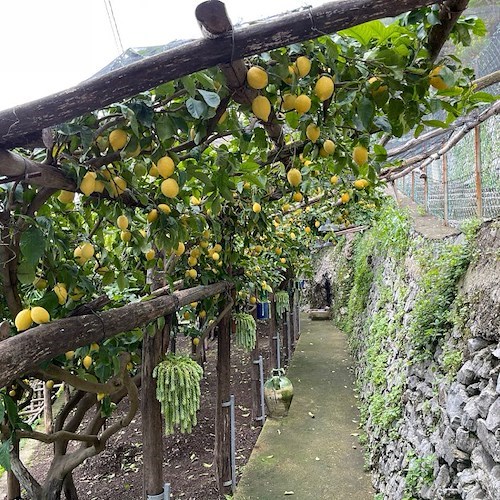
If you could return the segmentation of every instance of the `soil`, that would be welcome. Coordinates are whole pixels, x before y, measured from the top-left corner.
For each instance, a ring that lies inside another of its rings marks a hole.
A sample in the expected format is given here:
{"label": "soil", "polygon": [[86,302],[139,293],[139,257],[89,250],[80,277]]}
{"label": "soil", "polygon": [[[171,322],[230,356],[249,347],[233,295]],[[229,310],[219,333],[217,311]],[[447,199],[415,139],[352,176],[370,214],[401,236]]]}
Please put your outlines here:
{"label": "soil", "polygon": [[[164,448],[163,477],[171,486],[171,498],[186,500],[217,500],[225,498],[218,493],[213,460],[216,392],[216,342],[210,342],[201,388],[202,392],[198,423],[191,434],[176,434],[163,438]],[[141,416],[139,411],[131,425],[111,438],[105,451],[99,455],[88,460],[74,471],[75,484],[80,497],[89,500],[138,500],[142,498],[142,455]],[[261,429],[252,419],[251,408],[251,371],[250,354],[232,344],[231,356],[232,388],[236,405],[236,466],[239,473],[249,457]],[[42,482],[50,465],[51,446],[38,444],[28,465],[33,476]],[[259,347],[268,368],[269,350],[268,325],[258,320]],[[188,352],[189,347],[183,338],[177,341],[177,352]],[[117,408],[116,419],[123,415],[127,408],[125,400]]]}

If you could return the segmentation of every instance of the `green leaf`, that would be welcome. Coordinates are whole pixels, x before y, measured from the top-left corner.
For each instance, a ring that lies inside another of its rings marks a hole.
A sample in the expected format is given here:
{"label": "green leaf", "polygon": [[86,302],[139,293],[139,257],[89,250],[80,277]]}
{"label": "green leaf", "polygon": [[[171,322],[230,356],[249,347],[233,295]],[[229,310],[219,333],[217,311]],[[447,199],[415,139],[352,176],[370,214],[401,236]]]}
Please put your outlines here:
{"label": "green leaf", "polygon": [[376,144],[374,146],[374,151],[377,157],[377,160],[382,161],[386,160],[387,156],[387,152],[385,148],[383,146]]}
{"label": "green leaf", "polygon": [[488,93],[487,92],[483,92],[479,91],[481,92],[476,92],[469,97],[469,100],[474,103],[491,103],[497,101],[499,97]]}
{"label": "green leaf", "polygon": [[120,291],[122,291],[126,288],[127,288],[129,283],[127,278],[123,272],[120,272],[117,277],[116,280],[117,285]]}
{"label": "green leaf", "polygon": [[376,20],[365,23],[359,25],[345,30],[339,31],[339,35],[350,37],[358,40],[361,44],[366,46],[373,39],[379,39],[381,35],[384,31],[385,27],[381,21]]}
{"label": "green leaf", "polygon": [[20,244],[21,252],[26,262],[33,266],[35,266],[43,255],[45,248],[45,243],[43,234],[36,226],[31,226],[21,235]]}
{"label": "green leaf", "polygon": [[400,54],[395,50],[387,49],[376,51],[373,58],[377,61],[388,66],[400,66],[402,63],[402,58]]}
{"label": "green leaf", "polygon": [[214,92],[207,91],[202,89],[198,89],[199,94],[200,93],[207,105],[213,108],[217,108],[219,106],[220,102],[220,98],[218,94]]}
{"label": "green leaf", "polygon": [[35,279],[35,275],[36,265],[32,264],[28,261],[24,261],[19,264],[17,272],[17,276],[21,284],[27,285],[32,283]]}
{"label": "green leaf", "polygon": [[249,182],[255,185],[262,189],[265,189],[266,185],[267,177],[265,176],[259,176],[248,172],[243,174],[242,179]]}
{"label": "green leaf", "polygon": [[9,439],[1,443],[0,448],[0,466],[2,466],[5,470],[10,471],[11,467],[10,458],[10,450],[12,443],[11,439],[9,437]]}
{"label": "green leaf", "polygon": [[358,105],[357,112],[362,124],[363,124],[365,130],[369,130],[375,111],[375,107],[373,101],[367,97],[363,97]]}
{"label": "green leaf", "polygon": [[133,102],[129,104],[129,108],[133,111],[139,123],[140,123],[147,127],[151,127],[153,121],[154,113],[153,109],[148,106],[145,102],[141,101],[136,101],[138,102]]}
{"label": "green leaf", "polygon": [[295,112],[287,112],[286,115],[286,122],[291,128],[296,129],[299,125],[299,115]]}
{"label": "green leaf", "polygon": [[180,79],[184,87],[189,94],[190,96],[194,97],[196,93],[196,89],[195,82],[194,78],[190,77],[191,76],[187,76]]}
{"label": "green leaf", "polygon": [[423,120],[422,123],[428,126],[432,127],[436,127],[445,129],[449,127],[448,126],[446,123],[439,120]]}
{"label": "green leaf", "polygon": [[5,414],[5,408],[4,403],[2,398],[0,398],[0,422],[3,422]]}
{"label": "green leaf", "polygon": [[189,98],[186,102],[186,107],[188,111],[193,118],[198,119],[202,117],[207,110],[206,104],[193,98]]}

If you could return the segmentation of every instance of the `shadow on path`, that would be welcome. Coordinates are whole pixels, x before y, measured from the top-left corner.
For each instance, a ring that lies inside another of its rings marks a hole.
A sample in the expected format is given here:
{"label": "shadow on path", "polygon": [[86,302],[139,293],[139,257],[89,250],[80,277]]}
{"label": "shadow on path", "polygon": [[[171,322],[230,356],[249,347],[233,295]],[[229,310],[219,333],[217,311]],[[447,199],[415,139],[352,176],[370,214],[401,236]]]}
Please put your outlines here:
{"label": "shadow on path", "polygon": [[281,420],[267,419],[249,461],[245,467],[235,495],[234,500],[273,500],[286,497],[304,500],[372,500],[374,495],[369,474],[364,471],[363,451],[358,443],[358,419],[357,400],[353,392],[354,376],[352,370],[353,361],[348,354],[345,335],[333,326],[331,322],[303,320],[301,324],[302,332],[290,367],[287,374],[294,386],[294,396],[288,417]]}

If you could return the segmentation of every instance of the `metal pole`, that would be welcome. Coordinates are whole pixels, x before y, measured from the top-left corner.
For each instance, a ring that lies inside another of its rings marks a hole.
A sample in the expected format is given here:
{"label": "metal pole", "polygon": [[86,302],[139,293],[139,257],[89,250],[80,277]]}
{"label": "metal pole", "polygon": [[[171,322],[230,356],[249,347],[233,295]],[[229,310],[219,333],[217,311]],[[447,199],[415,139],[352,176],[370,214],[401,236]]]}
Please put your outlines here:
{"label": "metal pole", "polygon": [[413,170],[411,173],[411,198],[414,202],[415,200],[415,174]]}
{"label": "metal pole", "polygon": [[424,169],[423,174],[423,204],[426,211],[427,212],[429,212],[428,193],[428,182],[427,169],[427,165]]}
{"label": "metal pole", "polygon": [[265,414],[265,408],[264,387],[264,377],[263,358],[261,354],[258,361],[259,363],[260,385],[260,391],[261,411],[261,415],[260,419],[262,419],[262,422],[265,422],[266,415]]}
{"label": "metal pole", "polygon": [[235,396],[231,394],[229,402],[222,403],[222,407],[227,408],[225,407],[230,407],[230,449],[231,471],[231,480],[224,482],[224,486],[231,486],[233,494],[235,492],[236,484],[236,449],[235,422]]}
{"label": "metal pole", "polygon": [[475,175],[476,197],[476,208],[477,216],[481,218],[483,217],[482,194],[481,164],[481,152],[480,129],[479,125],[474,128],[474,138],[475,160]]}
{"label": "metal pole", "polygon": [[[276,330],[276,365],[277,369],[281,369],[281,350],[280,329],[279,324]],[[286,323],[284,321],[283,323],[283,328]]]}
{"label": "metal pole", "polygon": [[447,156],[445,153],[442,157],[442,181],[443,185],[444,207],[444,224],[448,226],[448,186],[447,163]]}

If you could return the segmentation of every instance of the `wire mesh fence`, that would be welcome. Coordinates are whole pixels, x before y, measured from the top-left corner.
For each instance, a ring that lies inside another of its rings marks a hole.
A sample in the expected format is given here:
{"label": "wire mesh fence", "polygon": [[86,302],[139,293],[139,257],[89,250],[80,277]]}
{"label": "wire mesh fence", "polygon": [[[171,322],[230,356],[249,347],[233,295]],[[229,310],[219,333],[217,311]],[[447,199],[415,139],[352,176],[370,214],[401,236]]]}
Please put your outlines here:
{"label": "wire mesh fence", "polygon": [[[396,181],[397,188],[423,207],[428,212],[444,220],[451,225],[458,225],[464,220],[474,217],[488,219],[500,217],[500,156],[499,152],[500,126],[500,117],[494,116],[481,124],[468,134],[443,157],[429,165],[422,171],[416,171]],[[468,10],[469,14],[476,15],[484,20],[488,29],[488,35],[465,48],[458,55],[466,66],[473,67],[477,78],[490,74],[500,69],[500,11],[496,0],[477,0],[474,7]],[[432,149],[439,141],[431,141],[408,151],[400,158],[414,156]],[[484,89],[493,94],[500,94],[500,83]]]}

